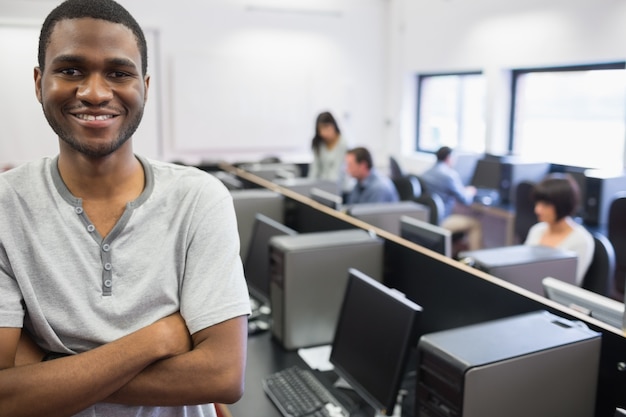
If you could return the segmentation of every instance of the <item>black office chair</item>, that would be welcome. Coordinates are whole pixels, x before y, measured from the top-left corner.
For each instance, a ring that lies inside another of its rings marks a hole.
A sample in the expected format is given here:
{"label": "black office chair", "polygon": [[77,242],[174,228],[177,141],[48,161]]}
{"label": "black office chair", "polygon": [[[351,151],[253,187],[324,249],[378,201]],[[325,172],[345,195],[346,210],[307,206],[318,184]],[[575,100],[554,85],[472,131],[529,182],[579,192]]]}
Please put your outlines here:
{"label": "black office chair", "polygon": [[626,275],[626,192],[620,192],[615,195],[609,207],[609,212],[607,224],[607,237],[613,246],[615,253],[615,263],[614,286],[613,298],[623,300]]}
{"label": "black office chair", "polygon": [[429,223],[436,225],[440,225],[441,223],[443,214],[445,209],[443,201],[439,195],[426,192],[422,189],[422,193],[417,197],[412,200],[416,202],[424,205],[429,208]]}
{"label": "black office chair", "polygon": [[402,177],[405,175],[398,162],[393,156],[389,156],[389,161],[390,177],[393,179],[397,178]]}
{"label": "black office chair", "polygon": [[529,229],[539,221],[534,211],[534,202],[532,199],[532,191],[536,183],[529,181],[522,181],[516,186],[515,197],[515,210],[514,233],[518,243],[523,243],[526,239]]}
{"label": "black office chair", "polygon": [[409,201],[414,199],[422,194],[421,186],[419,180],[413,175],[408,174],[398,177],[393,177],[391,178],[398,192],[400,200],[405,201]]}
{"label": "black office chair", "polygon": [[582,286],[583,288],[608,297],[612,295],[614,287],[615,261],[615,252],[613,246],[607,237],[597,232],[593,232],[594,242],[594,254],[590,265],[583,279]]}

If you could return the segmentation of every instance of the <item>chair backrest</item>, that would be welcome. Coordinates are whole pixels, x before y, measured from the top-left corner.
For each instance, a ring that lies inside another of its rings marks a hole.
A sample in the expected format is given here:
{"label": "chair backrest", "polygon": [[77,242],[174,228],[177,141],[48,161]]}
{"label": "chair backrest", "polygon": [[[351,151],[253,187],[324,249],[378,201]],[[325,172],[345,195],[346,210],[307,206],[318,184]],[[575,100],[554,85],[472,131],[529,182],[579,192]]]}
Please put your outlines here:
{"label": "chair backrest", "polygon": [[389,161],[390,177],[393,179],[401,177],[405,176],[404,175],[404,173],[399,164],[397,160],[392,156],[389,156]]}
{"label": "chair backrest", "polygon": [[522,181],[516,186],[515,201],[515,209],[514,234],[519,244],[523,243],[526,239],[529,230],[538,220],[534,210],[534,203],[531,197],[531,194],[535,183],[530,181]]}
{"label": "chair backrest", "polygon": [[443,214],[445,210],[444,202],[439,195],[425,192],[422,192],[419,197],[414,198],[414,201],[425,205],[430,208],[429,221],[430,223],[436,225],[440,225],[443,219]]}
{"label": "chair backrest", "polygon": [[404,201],[408,201],[412,200],[422,194],[420,182],[414,175],[406,175],[398,177],[393,177],[391,178],[398,192],[400,200]]}
{"label": "chair backrest", "polygon": [[608,238],[597,232],[593,232],[594,242],[594,254],[590,265],[583,279],[582,286],[583,288],[605,296],[610,297],[613,291],[614,285],[615,261],[615,251],[611,243]]}
{"label": "chair backrest", "polygon": [[617,297],[623,296],[624,292],[626,273],[626,192],[622,192],[615,195],[609,207],[609,212],[607,224],[607,235],[615,251],[615,258],[616,264],[615,269],[614,284],[618,293]]}

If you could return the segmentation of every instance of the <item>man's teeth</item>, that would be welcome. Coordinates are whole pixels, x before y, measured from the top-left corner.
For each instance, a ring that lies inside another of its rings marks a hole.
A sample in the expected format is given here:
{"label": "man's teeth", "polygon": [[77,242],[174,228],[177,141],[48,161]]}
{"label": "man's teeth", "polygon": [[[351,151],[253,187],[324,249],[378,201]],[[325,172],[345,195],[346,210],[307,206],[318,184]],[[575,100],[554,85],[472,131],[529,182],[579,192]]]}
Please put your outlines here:
{"label": "man's teeth", "polygon": [[113,117],[113,115],[99,115],[97,116],[85,114],[78,114],[75,116],[83,120],[90,121],[101,120],[105,120],[109,119]]}

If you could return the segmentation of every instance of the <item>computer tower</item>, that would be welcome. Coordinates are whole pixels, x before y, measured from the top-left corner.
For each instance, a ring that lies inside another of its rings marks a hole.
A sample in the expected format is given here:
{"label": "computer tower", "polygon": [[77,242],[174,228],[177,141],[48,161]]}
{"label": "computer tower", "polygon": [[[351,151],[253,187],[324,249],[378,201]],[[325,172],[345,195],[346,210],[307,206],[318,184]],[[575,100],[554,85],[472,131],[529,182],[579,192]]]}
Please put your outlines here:
{"label": "computer tower", "polygon": [[413,201],[398,201],[396,202],[370,203],[362,203],[349,206],[346,210],[348,214],[371,225],[392,233],[396,235],[400,235],[400,223],[403,216],[415,218],[429,223],[430,217],[430,207]]}
{"label": "computer tower", "polygon": [[543,295],[542,279],[548,276],[576,285],[577,255],[573,252],[545,246],[516,245],[460,252],[458,258],[480,270],[538,294]]}
{"label": "computer tower", "polygon": [[339,186],[337,181],[316,179],[305,177],[297,177],[295,178],[284,178],[274,179],[273,182],[278,185],[286,188],[305,196],[309,196],[313,188],[321,189],[333,194],[340,194]]}
{"label": "computer tower", "polygon": [[333,338],[336,325],[348,278],[348,268],[355,268],[377,280],[382,281],[383,249],[383,241],[361,229],[346,230],[299,234],[294,236],[276,236],[270,240],[270,269],[271,273],[270,294],[270,302],[272,313],[271,331],[274,337],[288,350],[331,343]]}
{"label": "computer tower", "polygon": [[418,345],[418,363],[416,391],[416,417],[448,417],[452,416],[475,417],[499,416],[516,417],[553,417],[557,416],[578,417],[594,416],[601,343],[601,334],[591,330],[580,322],[573,322],[544,311],[540,311],[424,335],[420,339]]}
{"label": "computer tower", "polygon": [[611,202],[615,194],[621,191],[626,191],[626,174],[622,173],[609,173],[598,170],[586,170],[584,174],[586,179],[585,194],[583,204],[584,208],[583,213],[583,220],[585,224],[592,226],[605,226],[608,220],[608,214]]}
{"label": "computer tower", "polygon": [[504,159],[501,164],[500,195],[500,201],[504,204],[513,204],[515,201],[515,189],[520,182],[525,181],[540,182],[548,173],[550,168],[550,164],[546,162],[525,162],[508,159]]}

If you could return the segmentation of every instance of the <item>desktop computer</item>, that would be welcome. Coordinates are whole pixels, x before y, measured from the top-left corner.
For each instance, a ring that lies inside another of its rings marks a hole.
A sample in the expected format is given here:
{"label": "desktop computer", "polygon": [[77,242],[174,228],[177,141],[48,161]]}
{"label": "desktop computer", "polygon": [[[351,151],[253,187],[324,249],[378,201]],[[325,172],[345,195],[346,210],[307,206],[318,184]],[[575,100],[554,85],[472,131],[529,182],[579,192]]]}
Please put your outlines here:
{"label": "desktop computer", "polygon": [[592,226],[605,226],[608,220],[608,214],[611,203],[615,194],[622,191],[626,191],[626,174],[622,172],[620,173],[610,173],[599,170],[586,170],[584,173],[586,181],[585,192],[582,203],[583,209],[583,220],[585,224]]}
{"label": "desktop computer", "polygon": [[275,236],[270,241],[270,302],[272,314],[271,330],[274,337],[288,350],[318,345],[328,344],[332,342],[337,321],[347,282],[349,268],[356,268],[378,281],[382,281],[383,259],[383,241],[361,229],[307,233],[290,236]]}
{"label": "desktop computer", "polygon": [[309,196],[313,188],[320,189],[333,194],[339,194],[340,192],[338,182],[329,180],[316,179],[305,177],[297,177],[295,178],[282,178],[274,179],[273,182],[278,185],[298,193],[304,196]]}
{"label": "desktop computer", "polygon": [[494,276],[540,295],[544,294],[542,281],[547,275],[574,285],[576,281],[577,255],[573,252],[545,246],[515,245],[502,247],[460,252],[458,258],[465,263]]}
{"label": "desktop computer", "polygon": [[[474,186],[482,193],[492,191],[498,196],[495,200],[502,204],[511,204],[515,202],[515,191],[517,184],[523,181],[539,182],[549,172],[550,164],[546,162],[534,162],[524,161],[512,156],[504,156],[500,157],[492,156],[488,156],[477,161],[471,183]],[[495,199],[491,195],[490,200]]]}
{"label": "desktop computer", "polygon": [[418,369],[416,389],[416,417],[448,417],[452,416],[475,417],[496,416],[519,417],[552,417],[556,416],[585,417],[594,415],[601,342],[601,334],[591,330],[580,322],[573,322],[544,311],[531,313],[423,335],[418,344]]}

